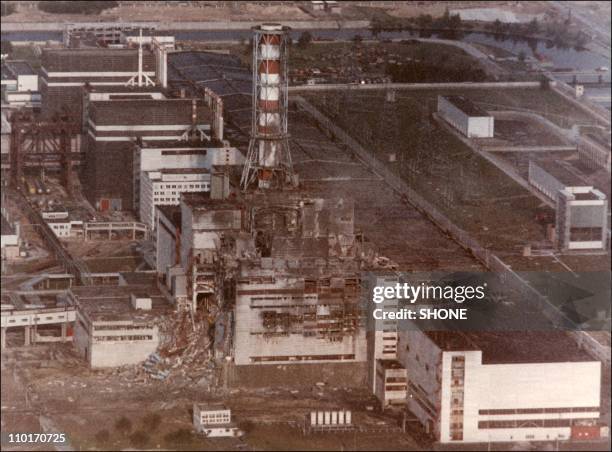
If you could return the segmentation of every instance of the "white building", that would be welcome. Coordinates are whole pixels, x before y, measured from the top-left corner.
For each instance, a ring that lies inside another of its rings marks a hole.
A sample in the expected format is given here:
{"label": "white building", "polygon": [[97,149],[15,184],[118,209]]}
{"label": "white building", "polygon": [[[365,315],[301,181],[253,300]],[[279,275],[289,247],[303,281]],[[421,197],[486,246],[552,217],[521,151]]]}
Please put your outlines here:
{"label": "white building", "polygon": [[[379,360],[397,360],[398,320],[380,319],[374,319],[372,309],[382,309],[386,312],[390,312],[397,311],[398,305],[398,299],[386,299],[379,304],[368,303],[369,311],[367,318],[368,326],[367,336],[368,350],[368,380],[371,390],[376,393],[377,368]],[[380,275],[370,274],[368,283],[371,291],[373,287],[379,286],[384,287],[392,287],[399,282],[399,276],[394,274],[384,275]],[[372,299],[372,293],[370,293],[370,299]]]}
{"label": "white building", "polygon": [[193,424],[196,431],[210,437],[229,437],[240,436],[241,433],[239,429],[231,420],[231,410],[222,405],[207,405],[194,403],[193,408]]}
{"label": "white building", "polygon": [[186,142],[169,143],[156,145],[149,142],[134,147],[133,163],[134,173],[133,177],[134,189],[134,211],[140,211],[140,204],[141,178],[143,173],[169,168],[182,169],[206,169],[212,172],[213,166],[244,165],[244,156],[237,148],[228,146],[218,147],[189,146]]}
{"label": "white building", "polygon": [[415,331],[401,331],[398,347],[399,360],[408,371],[408,408],[438,441],[444,443],[469,443],[573,440],[598,438],[607,432],[607,428],[600,425],[600,399],[601,363],[590,357],[564,331],[463,333],[454,331],[428,332]]}
{"label": "white building", "polygon": [[477,106],[463,96],[438,96],[438,105],[437,110],[439,115],[447,122],[468,138],[492,138],[494,135],[494,117],[481,108]]}
{"label": "white building", "polygon": [[70,218],[69,212],[61,208],[42,212],[41,216],[49,226],[58,238],[70,238],[78,235],[83,236],[83,226],[84,224],[82,220],[74,220]]}
{"label": "white building", "polygon": [[606,195],[592,186],[587,184],[566,168],[556,161],[541,161],[535,162],[530,160],[528,177],[529,183],[549,198],[555,203],[556,215],[556,223],[555,227],[558,247],[563,250],[604,250],[607,246],[608,212],[608,201]]}
{"label": "white building", "polygon": [[163,169],[159,171],[153,171],[143,172],[140,187],[140,219],[145,223],[153,230],[156,226],[156,216],[155,212],[156,206],[167,205],[179,205],[181,194],[189,192],[206,192],[210,191],[211,176],[208,170],[201,168],[190,168],[186,169]]}
{"label": "white building", "polygon": [[73,287],[68,294],[69,301],[77,310],[74,335],[74,342],[77,352],[92,368],[113,367],[144,362],[157,348],[160,342],[157,321],[168,313],[165,299],[156,286],[142,285],[126,285],[124,286],[93,286]]}
{"label": "white building", "polygon": [[12,106],[40,106],[41,98],[38,85],[38,76],[27,61],[9,61],[2,61],[2,78],[1,82],[3,101]]}

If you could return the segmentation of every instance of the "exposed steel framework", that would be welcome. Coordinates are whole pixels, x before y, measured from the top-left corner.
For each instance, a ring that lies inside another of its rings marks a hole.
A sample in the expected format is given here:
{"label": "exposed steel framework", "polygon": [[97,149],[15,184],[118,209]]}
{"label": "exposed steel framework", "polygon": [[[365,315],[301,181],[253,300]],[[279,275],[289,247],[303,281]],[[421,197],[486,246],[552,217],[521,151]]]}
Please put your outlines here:
{"label": "exposed steel framework", "polygon": [[71,137],[78,133],[78,125],[70,121],[67,115],[60,116],[51,121],[38,121],[31,113],[24,111],[16,111],[11,117],[10,168],[10,181],[13,188],[18,189],[23,179],[23,167],[36,167],[59,166],[62,173],[62,183],[69,194],[72,190],[72,179],[73,156],[71,150]]}
{"label": "exposed steel framework", "polygon": [[252,187],[263,189],[288,187],[294,185],[294,176],[288,139],[289,135],[287,126],[288,108],[287,46],[289,28],[278,24],[264,24],[253,28],[253,84],[251,137],[246,160],[241,179],[241,189],[246,190]]}

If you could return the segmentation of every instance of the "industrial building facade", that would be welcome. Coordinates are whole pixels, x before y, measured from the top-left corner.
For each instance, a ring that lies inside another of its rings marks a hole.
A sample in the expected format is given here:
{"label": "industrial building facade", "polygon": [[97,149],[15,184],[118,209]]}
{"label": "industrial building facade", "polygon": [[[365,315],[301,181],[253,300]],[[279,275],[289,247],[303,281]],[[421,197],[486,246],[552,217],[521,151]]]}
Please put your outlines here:
{"label": "industrial building facade", "polygon": [[[428,332],[415,331],[401,331],[399,346],[399,360],[408,371],[408,408],[437,440],[443,443],[471,443],[561,440],[599,438],[602,431],[600,420],[600,397],[601,363],[594,360],[585,352],[564,332],[518,332],[462,333],[454,331]],[[528,344],[539,344],[541,351],[537,352]]]}
{"label": "industrial building facade", "polygon": [[[92,368],[111,367],[140,363],[158,348],[160,342],[159,331],[156,321],[167,311],[160,307],[161,295],[157,290],[147,286],[106,286],[102,287],[90,286],[73,288],[68,294],[69,303],[77,309],[77,318],[75,323],[74,344],[78,354],[84,358]],[[141,301],[147,299],[147,304]]]}
{"label": "industrial building facade", "polygon": [[159,171],[154,171],[144,172],[141,181],[140,210],[140,219],[144,222],[153,230],[156,225],[155,211],[157,206],[164,205],[180,205],[180,197],[182,193],[205,192],[210,191],[210,172],[204,169],[192,168],[190,169],[163,169]]}
{"label": "industrial building facade", "polygon": [[3,102],[13,107],[29,107],[36,108],[41,106],[41,98],[39,90],[39,84],[38,75],[28,62],[16,60],[2,60],[2,77],[1,83],[2,91],[2,98]]}
{"label": "industrial building facade", "polygon": [[474,104],[469,100],[462,96],[438,96],[438,101],[437,110],[439,115],[452,126],[468,138],[492,138],[494,135],[494,120],[493,116]]}
{"label": "industrial building facade", "polygon": [[229,146],[212,147],[204,143],[193,144],[185,141],[169,142],[160,141],[156,142],[139,142],[134,145],[133,165],[134,211],[140,211],[141,174],[148,172],[158,172],[163,169],[204,169],[210,171],[216,166],[241,166],[244,162],[244,156],[237,148]]}
{"label": "industrial building facade", "polygon": [[531,161],[529,163],[529,183],[549,198],[555,203],[556,217],[556,235],[558,247],[563,250],[603,250],[607,248],[608,210],[608,201],[606,195],[592,186],[586,184],[558,162],[546,161]]}
{"label": "industrial building facade", "polygon": [[87,109],[87,123],[86,164],[83,180],[86,196],[99,210],[128,210],[132,208],[134,188],[132,179],[133,169],[134,142],[138,140],[145,142],[164,142],[189,141],[190,132],[210,134],[211,112],[204,99],[168,99],[158,94],[152,93],[130,96],[117,93],[116,98],[112,94],[90,97]]}
{"label": "industrial building facade", "polygon": [[280,267],[287,263],[269,261],[270,269],[257,272],[257,276],[241,276],[236,284],[235,343],[234,361],[237,365],[293,363],[362,362],[366,360],[365,320],[360,306],[359,275],[348,277],[318,277],[288,276],[287,273],[304,273],[305,269],[292,272],[286,266],[284,272]]}
{"label": "industrial building facade", "polygon": [[[127,86],[132,78],[138,75],[139,65],[139,50],[135,49],[84,48],[80,49],[44,49],[41,58],[41,70],[40,89],[43,101],[42,113],[47,116],[64,111],[69,113],[80,123],[82,116],[82,88],[87,84],[93,86],[110,86],[123,87]],[[154,52],[144,49],[142,57],[142,75],[153,80],[156,78],[156,66]]]}

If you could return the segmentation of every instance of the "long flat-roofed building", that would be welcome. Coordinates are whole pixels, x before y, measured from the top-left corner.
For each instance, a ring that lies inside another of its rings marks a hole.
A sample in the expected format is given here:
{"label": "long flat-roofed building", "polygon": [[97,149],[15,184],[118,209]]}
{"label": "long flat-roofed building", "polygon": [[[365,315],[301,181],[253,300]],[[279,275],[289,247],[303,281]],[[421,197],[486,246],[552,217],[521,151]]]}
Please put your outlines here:
{"label": "long flat-roofed building", "polygon": [[494,120],[493,116],[463,96],[438,96],[438,114],[447,122],[468,138],[490,138],[494,136]]}
{"label": "long flat-roofed building", "polygon": [[[80,121],[82,116],[82,87],[88,84],[94,86],[109,86],[124,87],[134,83],[134,77],[138,77],[139,63],[139,49],[83,48],[81,49],[43,49],[41,60],[41,77],[40,82],[42,98],[42,114],[48,115],[65,110],[72,115],[76,120]],[[156,78],[156,57],[154,52],[148,49],[143,49],[142,62],[142,74],[146,86],[154,85]]]}
{"label": "long flat-roofed building", "polygon": [[424,332],[416,330],[401,332],[398,347],[399,360],[408,371],[408,408],[437,440],[444,443],[516,442],[599,438],[602,431],[600,423],[600,397],[601,363],[590,356],[565,332],[559,331],[484,332],[468,333],[454,331]]}

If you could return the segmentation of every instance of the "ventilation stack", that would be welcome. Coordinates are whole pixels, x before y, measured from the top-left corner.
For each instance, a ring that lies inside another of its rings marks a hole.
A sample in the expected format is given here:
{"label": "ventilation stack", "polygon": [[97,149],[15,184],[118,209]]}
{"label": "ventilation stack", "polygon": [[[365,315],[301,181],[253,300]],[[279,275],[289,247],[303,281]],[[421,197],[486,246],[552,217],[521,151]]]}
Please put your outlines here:
{"label": "ventilation stack", "polygon": [[287,188],[295,185],[296,179],[293,173],[287,130],[288,109],[287,44],[289,28],[278,24],[264,24],[254,28],[253,47],[253,84],[251,137],[247,157],[241,179],[241,189],[246,190],[253,187],[261,189],[278,188]]}

